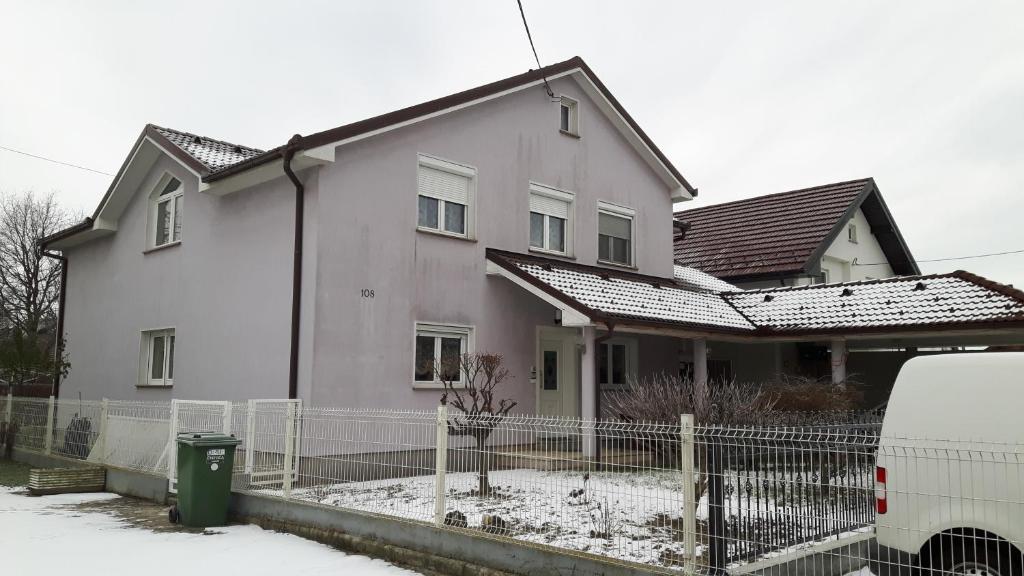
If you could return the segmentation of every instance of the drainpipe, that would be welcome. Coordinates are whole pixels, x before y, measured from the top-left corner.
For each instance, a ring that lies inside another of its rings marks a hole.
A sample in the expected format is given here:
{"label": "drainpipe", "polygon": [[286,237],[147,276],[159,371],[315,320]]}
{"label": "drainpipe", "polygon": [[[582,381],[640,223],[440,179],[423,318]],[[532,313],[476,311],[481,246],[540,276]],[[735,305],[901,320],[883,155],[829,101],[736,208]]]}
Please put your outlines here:
{"label": "drainpipe", "polygon": [[304,225],[304,187],[291,168],[291,162],[302,141],[302,135],[295,134],[288,142],[283,153],[283,170],[295,188],[294,241],[290,346],[288,399],[297,399],[300,323],[302,278],[303,235]]}
{"label": "drainpipe", "polygon": [[59,398],[59,393],[62,371],[62,365],[64,342],[64,327],[68,260],[66,256],[44,250],[42,250],[40,255],[54,259],[59,261],[61,268],[61,273],[59,294],[58,301],[58,312],[54,358],[53,378],[51,392],[52,397]]}

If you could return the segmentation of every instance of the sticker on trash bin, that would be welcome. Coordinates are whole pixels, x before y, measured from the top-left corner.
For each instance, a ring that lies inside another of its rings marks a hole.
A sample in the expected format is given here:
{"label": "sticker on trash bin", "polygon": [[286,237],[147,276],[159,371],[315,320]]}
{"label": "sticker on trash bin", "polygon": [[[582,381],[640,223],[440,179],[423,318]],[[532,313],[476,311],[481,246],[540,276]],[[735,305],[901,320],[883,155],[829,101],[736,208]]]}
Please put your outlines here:
{"label": "sticker on trash bin", "polygon": [[225,459],[226,450],[223,448],[214,448],[207,450],[206,459],[208,464],[210,464],[210,470],[216,471],[219,467],[219,463]]}

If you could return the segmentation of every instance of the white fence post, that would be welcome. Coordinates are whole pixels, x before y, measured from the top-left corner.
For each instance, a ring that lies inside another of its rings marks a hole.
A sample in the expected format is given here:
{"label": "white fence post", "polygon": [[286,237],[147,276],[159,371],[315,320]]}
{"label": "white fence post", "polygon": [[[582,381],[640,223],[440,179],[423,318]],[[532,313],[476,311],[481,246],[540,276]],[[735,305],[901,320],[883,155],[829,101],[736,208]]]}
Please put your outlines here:
{"label": "white fence post", "polygon": [[105,463],[107,459],[107,444],[108,420],[109,400],[103,397],[101,405],[99,436],[97,442],[99,443],[98,458],[98,462],[101,464]]}
{"label": "white fence post", "polygon": [[54,419],[55,397],[51,395],[48,401],[47,421],[44,445],[44,452],[48,455],[52,453],[52,444],[54,429]]}
{"label": "white fence post", "polygon": [[171,404],[169,426],[169,437],[167,451],[167,474],[169,490],[173,491],[176,490],[175,482],[176,478],[175,472],[176,470],[176,440],[178,425],[178,417],[179,405],[177,399],[172,399]]}
{"label": "white fence post", "polygon": [[445,515],[445,501],[448,431],[448,415],[447,406],[442,404],[438,406],[437,410],[435,464],[435,523],[438,527],[443,526]]}
{"label": "white fence post", "polygon": [[251,399],[247,401],[246,424],[245,447],[245,473],[251,474],[254,468],[253,464],[255,435],[255,402]]}
{"label": "white fence post", "polygon": [[682,498],[683,508],[682,513],[684,550],[683,561],[684,574],[696,574],[696,533],[697,527],[694,458],[695,445],[694,428],[694,418],[692,414],[681,414],[680,419],[680,433],[682,484]]}
{"label": "white fence post", "polygon": [[5,413],[5,422],[10,423],[12,422],[13,398],[13,392],[10,386],[9,389]]}
{"label": "white fence post", "polygon": [[284,498],[288,498],[291,496],[292,484],[292,471],[296,432],[296,411],[294,402],[288,402],[286,412],[286,428],[284,452],[283,481],[282,490]]}

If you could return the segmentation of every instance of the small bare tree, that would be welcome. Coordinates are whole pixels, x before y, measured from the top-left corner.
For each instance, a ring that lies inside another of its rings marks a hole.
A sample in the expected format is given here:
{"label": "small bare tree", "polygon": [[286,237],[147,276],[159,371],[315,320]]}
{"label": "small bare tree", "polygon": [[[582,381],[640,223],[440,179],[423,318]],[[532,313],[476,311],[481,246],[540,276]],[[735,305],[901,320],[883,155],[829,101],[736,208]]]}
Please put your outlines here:
{"label": "small bare tree", "polygon": [[490,457],[487,442],[494,429],[499,426],[517,402],[506,398],[497,398],[498,389],[510,375],[509,371],[503,364],[503,358],[500,354],[486,353],[467,353],[440,358],[440,365],[431,366],[435,376],[445,386],[440,402],[457,410],[459,414],[449,415],[448,430],[449,436],[471,436],[476,442],[478,458],[478,492],[481,497],[492,494],[489,479]]}

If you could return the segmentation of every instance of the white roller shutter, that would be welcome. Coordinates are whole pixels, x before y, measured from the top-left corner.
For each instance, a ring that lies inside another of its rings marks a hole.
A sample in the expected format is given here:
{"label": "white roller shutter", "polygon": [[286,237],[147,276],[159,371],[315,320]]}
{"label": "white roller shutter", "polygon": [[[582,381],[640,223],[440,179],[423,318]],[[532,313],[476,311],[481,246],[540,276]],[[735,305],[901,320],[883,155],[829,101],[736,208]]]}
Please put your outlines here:
{"label": "white roller shutter", "polygon": [[569,205],[566,201],[540,194],[531,193],[530,198],[530,211],[555,217],[567,220],[569,212]]}
{"label": "white roller shutter", "polygon": [[418,181],[418,194],[468,206],[471,181],[469,177],[430,167],[421,164],[419,168]]}

